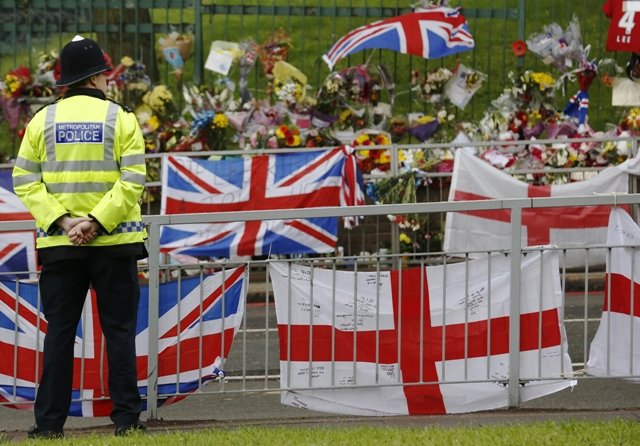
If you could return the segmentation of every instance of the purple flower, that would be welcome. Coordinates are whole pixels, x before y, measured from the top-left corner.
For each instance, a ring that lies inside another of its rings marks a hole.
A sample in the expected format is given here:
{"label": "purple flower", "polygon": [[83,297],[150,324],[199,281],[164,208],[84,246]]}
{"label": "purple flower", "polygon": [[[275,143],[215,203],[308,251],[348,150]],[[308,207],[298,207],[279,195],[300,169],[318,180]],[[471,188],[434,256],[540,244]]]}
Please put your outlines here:
{"label": "purple flower", "polygon": [[439,126],[437,119],[433,119],[433,120],[425,124],[421,124],[410,127],[408,131],[410,135],[414,136],[421,142],[423,142],[431,137],[437,130]]}

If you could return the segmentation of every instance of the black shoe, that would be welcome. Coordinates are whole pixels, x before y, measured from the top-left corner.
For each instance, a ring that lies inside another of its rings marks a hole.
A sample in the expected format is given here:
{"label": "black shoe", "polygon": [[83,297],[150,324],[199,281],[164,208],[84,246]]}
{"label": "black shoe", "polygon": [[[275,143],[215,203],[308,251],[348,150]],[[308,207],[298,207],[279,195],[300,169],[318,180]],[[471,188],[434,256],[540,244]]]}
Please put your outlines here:
{"label": "black shoe", "polygon": [[64,434],[62,429],[59,430],[45,429],[40,428],[36,425],[34,425],[27,430],[27,435],[29,439],[50,439],[63,438]]}
{"label": "black shoe", "polygon": [[139,432],[141,433],[146,431],[146,426],[138,420],[133,423],[128,425],[118,426],[116,427],[115,434],[117,436],[124,436],[135,432]]}

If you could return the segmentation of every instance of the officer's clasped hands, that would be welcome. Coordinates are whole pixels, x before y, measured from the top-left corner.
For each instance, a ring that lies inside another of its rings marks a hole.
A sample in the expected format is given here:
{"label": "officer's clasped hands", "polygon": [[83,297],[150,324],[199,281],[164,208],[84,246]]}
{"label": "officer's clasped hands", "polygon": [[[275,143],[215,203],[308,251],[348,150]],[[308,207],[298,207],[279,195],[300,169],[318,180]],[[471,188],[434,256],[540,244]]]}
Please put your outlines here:
{"label": "officer's clasped hands", "polygon": [[85,244],[93,240],[97,235],[97,224],[90,220],[85,220],[75,225],[68,233],[69,240],[75,245],[77,246]]}
{"label": "officer's clasped hands", "polygon": [[83,217],[71,217],[66,215],[59,218],[56,222],[67,234],[71,243],[76,246],[83,245],[93,240],[97,235],[98,227],[96,223],[89,218]]}

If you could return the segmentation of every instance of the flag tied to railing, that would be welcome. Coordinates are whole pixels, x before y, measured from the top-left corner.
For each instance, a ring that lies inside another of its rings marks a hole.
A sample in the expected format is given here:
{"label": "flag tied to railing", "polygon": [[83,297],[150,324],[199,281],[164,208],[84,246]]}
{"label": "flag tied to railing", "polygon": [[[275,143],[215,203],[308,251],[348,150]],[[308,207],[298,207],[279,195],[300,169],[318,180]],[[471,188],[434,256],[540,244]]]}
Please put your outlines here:
{"label": "flag tied to railing", "polygon": [[587,369],[588,373],[597,376],[640,376],[640,304],[640,228],[623,209],[617,208],[611,212],[606,245],[611,247],[607,260],[607,273],[605,277],[605,294],[600,324],[590,347]]}
{"label": "flag tied to railing", "polygon": [[[243,318],[246,289],[244,268],[236,268],[206,276],[202,282],[200,277],[160,284],[158,329],[159,335],[158,377],[157,388],[159,405],[165,405],[178,401],[212,380],[222,375],[223,361],[229,354],[232,342]],[[47,322],[38,310],[38,292],[36,284],[12,281],[0,281],[0,402],[7,403],[6,407],[28,410],[32,409],[38,380],[41,372],[43,340],[47,330]],[[77,332],[74,354],[73,400],[69,414],[73,416],[108,416],[111,411],[108,388],[107,354],[97,312],[96,298],[92,290],[88,295]],[[148,286],[142,286],[136,333],[137,366],[139,391],[143,397],[147,396],[149,324],[148,310],[149,298]]]}
{"label": "flag tied to railing", "polygon": [[[286,209],[332,206],[351,206],[364,204],[362,179],[357,167],[353,148],[345,146],[329,150],[229,158],[222,160],[205,160],[180,156],[168,156],[163,166],[162,212],[167,214]],[[287,220],[242,221],[219,224],[194,224],[163,227],[160,240],[162,252],[195,256],[224,257],[282,254],[321,253],[334,251],[337,241],[338,219],[330,217]],[[346,220],[349,225],[355,222],[354,218]]]}
{"label": "flag tied to railing", "polygon": [[[349,272],[277,262],[268,266],[274,290],[280,344],[281,400],[283,404],[312,410],[355,415],[391,415],[459,413],[499,408],[508,405],[510,257],[497,255],[463,263],[395,271]],[[526,401],[575,385],[573,375],[561,313],[562,301],[558,252],[536,252],[523,257],[521,273],[520,360],[520,400]]]}
{"label": "flag tied to railing", "polygon": [[[583,181],[557,185],[534,186],[518,180],[463,150],[457,150],[448,201],[520,198],[586,196],[597,194],[628,193],[629,174],[639,174],[638,158],[628,160],[617,166],[608,167],[591,178]],[[562,208],[522,209],[522,246],[553,245],[564,248],[578,248],[605,244],[610,206],[577,206]],[[511,212],[507,209],[496,210],[453,212],[447,212],[444,234],[444,249],[447,253],[511,249]],[[590,264],[604,264],[604,249],[591,249],[587,258],[584,250],[570,249],[566,252],[566,267],[583,266],[588,258]]]}
{"label": "flag tied to railing", "polygon": [[439,7],[435,8],[424,9],[371,23],[352,30],[335,43],[323,58],[331,70],[343,58],[365,49],[387,49],[428,59],[439,58],[473,49],[475,44],[466,20],[458,8]]}
{"label": "flag tied to railing", "polygon": [[[35,271],[36,267],[35,252],[35,235],[33,231],[13,231],[9,232],[0,232],[0,275],[0,279],[8,279],[15,278],[15,274],[9,275],[1,274],[7,272],[22,272]],[[13,192],[11,174],[11,170],[2,170],[0,173],[0,221],[34,220],[32,216],[20,200]]]}

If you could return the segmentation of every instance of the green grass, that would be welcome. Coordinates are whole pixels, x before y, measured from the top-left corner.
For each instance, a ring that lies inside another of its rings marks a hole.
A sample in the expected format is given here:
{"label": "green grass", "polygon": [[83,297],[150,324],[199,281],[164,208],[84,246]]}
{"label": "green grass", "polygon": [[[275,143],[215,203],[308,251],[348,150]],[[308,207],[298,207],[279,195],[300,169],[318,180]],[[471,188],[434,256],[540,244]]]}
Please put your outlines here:
{"label": "green grass", "polygon": [[[152,445],[156,446],[186,444],[191,446],[210,445],[259,445],[263,446],[308,445],[360,445],[364,446],[377,445],[437,445],[476,446],[485,445],[498,446],[529,445],[535,446],[582,445],[640,445],[640,422],[619,420],[604,422],[553,422],[496,426],[446,428],[438,427],[411,428],[377,427],[331,428],[326,427],[310,428],[257,428],[219,429],[207,431],[187,431],[168,433],[141,434],[125,438],[92,435],[79,437],[69,436],[63,440],[47,441],[49,445]],[[45,444],[42,442],[26,442],[11,444]]]}

